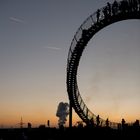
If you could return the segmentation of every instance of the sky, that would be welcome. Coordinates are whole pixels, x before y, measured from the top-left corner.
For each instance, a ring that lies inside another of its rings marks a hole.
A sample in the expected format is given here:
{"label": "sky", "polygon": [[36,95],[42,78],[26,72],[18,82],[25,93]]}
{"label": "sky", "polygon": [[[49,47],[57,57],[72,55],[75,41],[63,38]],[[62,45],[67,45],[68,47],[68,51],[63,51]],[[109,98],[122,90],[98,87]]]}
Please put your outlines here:
{"label": "sky", "polygon": [[[107,0],[27,0],[0,0],[0,126],[7,127],[19,127],[20,118],[22,117],[24,124],[31,122],[33,126],[37,126],[41,124],[47,124],[47,120],[50,120],[50,126],[57,126],[58,120],[56,116],[57,107],[60,102],[69,102],[66,85],[66,78],[67,58],[70,45],[76,31],[85,19],[99,8],[106,6]],[[81,95],[88,107],[94,114],[98,114],[105,119],[108,117],[111,121],[120,121],[123,116],[129,122],[140,119],[140,114],[139,110],[140,104],[140,33],[140,20],[128,20],[126,21],[121,21],[106,27],[97,33],[88,44],[81,58],[78,70],[78,84]],[[73,123],[74,124],[81,119],[75,113],[74,112]],[[107,1],[111,2],[114,0],[109,0]]]}

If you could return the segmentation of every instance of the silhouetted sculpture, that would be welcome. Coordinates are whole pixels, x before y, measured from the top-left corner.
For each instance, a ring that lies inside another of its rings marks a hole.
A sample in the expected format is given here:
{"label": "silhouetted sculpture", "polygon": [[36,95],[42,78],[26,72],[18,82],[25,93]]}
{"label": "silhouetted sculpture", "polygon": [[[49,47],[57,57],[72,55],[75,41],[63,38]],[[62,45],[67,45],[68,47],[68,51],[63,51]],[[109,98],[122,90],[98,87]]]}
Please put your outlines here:
{"label": "silhouetted sculpture", "polygon": [[[120,21],[132,19],[139,19],[140,15],[138,11],[136,12],[133,11],[129,12],[129,6],[133,7],[130,3],[134,4],[136,0],[122,0],[118,1],[114,0],[113,4],[107,3],[107,5],[101,9],[97,9],[97,11],[88,17],[81,25],[78,29],[71,43],[71,44],[68,57],[67,76],[67,89],[69,97],[69,100],[72,101],[73,108],[77,111],[76,112],[83,121],[88,125],[90,125],[91,114],[94,118],[94,114],[93,112],[89,113],[90,110],[89,110],[84,102],[81,97],[80,92],[77,85],[77,72],[81,56],[82,56],[83,51],[87,45],[89,40],[99,31],[107,26],[117,22]],[[105,126],[105,123],[108,127],[108,120],[105,122],[105,120],[100,118],[100,120],[98,115],[96,119],[95,117],[95,125],[99,126],[99,124],[101,128],[101,125]],[[116,128],[118,123],[116,122],[109,122],[110,127]],[[125,122],[126,121],[122,120],[122,127],[124,127]],[[127,123],[126,126],[128,125]]]}

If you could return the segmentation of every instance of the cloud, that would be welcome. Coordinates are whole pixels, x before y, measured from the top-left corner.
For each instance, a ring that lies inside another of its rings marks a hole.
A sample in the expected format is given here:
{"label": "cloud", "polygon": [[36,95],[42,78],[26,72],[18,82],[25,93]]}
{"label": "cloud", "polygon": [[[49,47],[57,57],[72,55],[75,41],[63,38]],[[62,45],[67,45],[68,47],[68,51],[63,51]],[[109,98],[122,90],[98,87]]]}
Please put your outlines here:
{"label": "cloud", "polygon": [[13,17],[9,17],[10,20],[17,23],[20,23],[24,24],[26,22],[24,20],[17,18]]}
{"label": "cloud", "polygon": [[61,50],[61,48],[55,47],[43,47],[46,49],[55,50],[59,50],[57,51]]}

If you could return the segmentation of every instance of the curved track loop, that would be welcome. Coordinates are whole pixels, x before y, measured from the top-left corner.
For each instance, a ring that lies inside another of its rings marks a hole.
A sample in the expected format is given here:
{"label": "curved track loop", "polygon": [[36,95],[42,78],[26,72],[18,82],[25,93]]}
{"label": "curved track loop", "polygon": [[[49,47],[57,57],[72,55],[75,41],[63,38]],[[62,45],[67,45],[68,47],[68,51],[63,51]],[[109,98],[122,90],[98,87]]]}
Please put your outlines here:
{"label": "curved track loop", "polygon": [[[89,16],[78,29],[71,43],[71,44],[68,55],[67,66],[67,90],[69,97],[69,99],[72,104],[72,106],[81,119],[88,125],[93,124],[95,125],[106,126],[106,121],[103,119],[101,117],[98,125],[97,116],[90,111],[83,100],[80,94],[77,83],[77,71],[80,59],[83,51],[86,46],[91,38],[100,30],[109,25],[119,21],[130,19],[140,19],[140,3],[136,3],[132,5],[125,5],[125,6],[121,8],[123,2],[121,1],[116,3],[119,5],[117,6],[113,9],[113,4],[110,4],[111,8],[111,11],[108,15],[108,13],[105,14],[104,9],[109,8],[106,6],[100,9],[100,14],[97,20],[97,12],[94,13]],[[112,122],[109,121],[109,126],[115,129],[118,125],[118,123]]]}

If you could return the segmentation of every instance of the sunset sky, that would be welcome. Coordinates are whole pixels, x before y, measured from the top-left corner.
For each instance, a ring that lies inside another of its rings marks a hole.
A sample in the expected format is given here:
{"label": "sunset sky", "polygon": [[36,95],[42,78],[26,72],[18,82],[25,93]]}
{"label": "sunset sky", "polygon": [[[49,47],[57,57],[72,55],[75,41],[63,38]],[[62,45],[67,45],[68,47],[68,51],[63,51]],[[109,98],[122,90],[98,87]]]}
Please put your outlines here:
{"label": "sunset sky", "polygon": [[[57,107],[60,102],[69,102],[66,87],[66,72],[68,51],[73,37],[78,28],[87,17],[98,9],[106,5],[107,0],[0,0],[0,127],[3,126],[17,127],[21,117],[25,123],[31,122],[33,126],[37,126],[40,124],[46,124],[49,119],[52,126],[57,126],[58,119],[56,116]],[[82,56],[78,71],[78,83],[81,95],[91,111],[105,119],[109,117],[110,120],[118,122],[124,117],[128,121],[130,122],[140,118],[140,46],[140,20],[125,20],[106,27],[96,34],[89,43]],[[79,119],[74,113],[74,122]],[[107,1],[111,2],[114,0],[109,0]]]}

